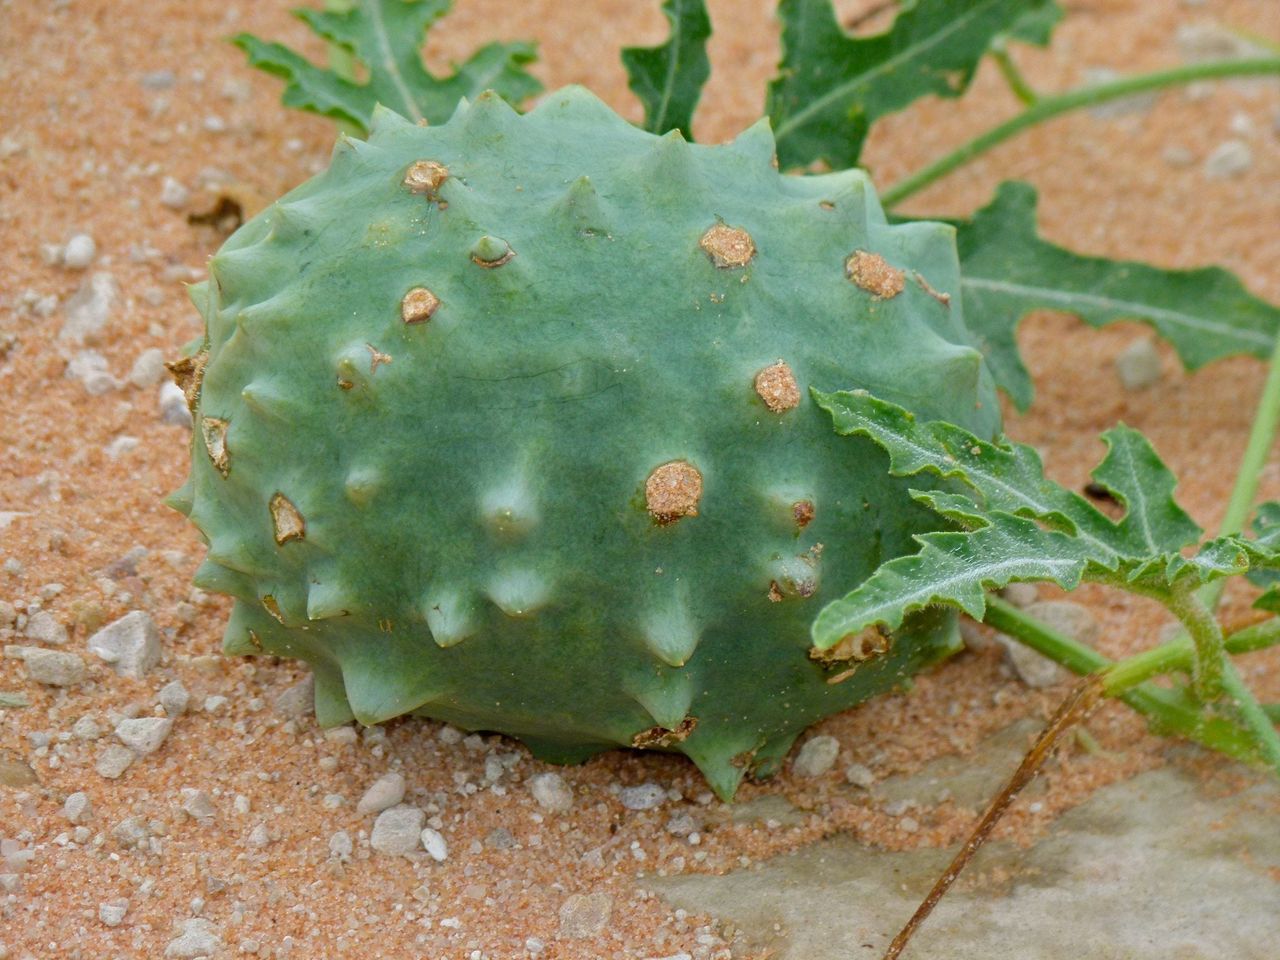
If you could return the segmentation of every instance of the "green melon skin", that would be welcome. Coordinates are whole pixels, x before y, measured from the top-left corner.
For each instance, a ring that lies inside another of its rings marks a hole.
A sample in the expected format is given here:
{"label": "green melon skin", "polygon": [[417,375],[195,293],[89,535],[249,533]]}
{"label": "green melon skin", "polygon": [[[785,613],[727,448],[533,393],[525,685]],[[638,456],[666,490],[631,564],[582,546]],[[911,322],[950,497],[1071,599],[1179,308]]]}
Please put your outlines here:
{"label": "green melon skin", "polygon": [[[210,280],[192,289],[208,333],[182,376],[195,417],[191,477],[170,501],[190,516],[210,546],[195,583],[238,599],[224,635],[226,652],[303,658],[314,667],[319,722],[376,724],[407,713],[520,738],[541,759],[571,763],[620,745],[680,751],[695,761],[719,796],[730,799],[743,776],[772,774],[805,726],[895,686],[957,648],[954,618],[939,611],[915,618],[870,659],[823,663],[809,657],[811,618],[890,557],[914,550],[910,536],[937,524],[887,473],[887,459],[869,442],[838,437],[807,391],[859,388],[986,436],[998,430],[999,411],[990,376],[964,328],[952,228],[931,222],[889,226],[863,172],[796,177],[775,170],[773,136],[763,120],[725,146],[701,146],[635,129],[584,89],[566,88],[523,116],[486,94],[439,127],[419,127],[382,111],[368,142],[342,138],[329,168],[246,223],[210,261]],[[659,520],[651,510],[650,474],[673,461],[696,471],[702,485],[691,512]],[[850,279],[847,262],[858,251],[880,255],[901,281],[900,292],[879,296]],[[782,360],[795,378],[797,406],[764,402],[755,377]],[[716,225],[750,234],[751,258],[717,262],[702,240]],[[403,181],[419,160],[448,168],[442,183],[414,190]]]}

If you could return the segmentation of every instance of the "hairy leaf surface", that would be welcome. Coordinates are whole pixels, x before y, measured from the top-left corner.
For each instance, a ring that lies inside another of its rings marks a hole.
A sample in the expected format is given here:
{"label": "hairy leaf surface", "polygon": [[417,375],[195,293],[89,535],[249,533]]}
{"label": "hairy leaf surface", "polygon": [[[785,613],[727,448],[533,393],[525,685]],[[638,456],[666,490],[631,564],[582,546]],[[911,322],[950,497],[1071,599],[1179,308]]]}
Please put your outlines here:
{"label": "hairy leaf surface", "polygon": [[[860,391],[824,394],[814,390],[815,402],[830,413],[838,434],[868,436],[889,454],[891,474],[906,477],[929,473],[955,482],[943,490],[913,491],[912,496],[961,529],[918,535],[919,553],[889,560],[849,594],[824,608],[811,627],[818,648],[829,648],[848,636],[876,623],[894,629],[908,613],[935,604],[950,604],[980,618],[985,608],[985,591],[1016,581],[1050,581],[1070,590],[1084,578],[1107,580],[1144,593],[1167,594],[1188,581],[1193,585],[1280,563],[1272,527],[1263,521],[1256,537],[1231,536],[1212,539],[1191,553],[1183,552],[1198,541],[1202,531],[1172,499],[1176,480],[1141,434],[1122,425],[1103,434],[1108,453],[1092,474],[1124,508],[1124,516],[1114,521],[1082,498],[1044,477],[1040,460],[1031,448],[1010,442],[986,442],[946,422],[922,422],[902,408]],[[1280,521],[1280,507],[1266,506],[1263,516]]]}
{"label": "hairy leaf surface", "polygon": [[491,43],[481,48],[449,76],[441,78],[426,72],[420,52],[428,28],[450,8],[453,0],[359,0],[347,11],[320,11],[304,7],[293,12],[319,36],[359,59],[367,67],[368,81],[360,84],[316,65],[281,44],[265,42],[246,33],[232,39],[248,55],[251,65],[285,79],[284,105],[316,113],[350,124],[362,133],[369,129],[374,107],[379,103],[414,121],[445,122],[463,97],[472,98],[490,88],[515,105],[541,90],[541,84],[524,69],[536,56],[532,43]]}
{"label": "hairy leaf surface", "polygon": [[1094,327],[1122,320],[1145,321],[1173,346],[1189,370],[1216,359],[1241,352],[1267,358],[1280,328],[1280,308],[1251,295],[1234,275],[1218,267],[1189,270],[1165,270],[1140,263],[1080,255],[1041,239],[1036,230],[1036,193],[1029,184],[1004,182],[991,203],[958,227],[957,240],[962,266],[962,288],[967,322],[1000,387],[1024,410],[1032,400],[1034,387],[1017,351],[1016,330],[1022,319],[1035,309],[1053,309],[1075,314]]}
{"label": "hairy leaf surface", "polygon": [[837,169],[856,165],[870,125],[878,118],[904,108],[925,95],[956,97],[964,92],[977,65],[995,37],[1021,24],[1033,34],[1044,27],[1022,19],[1051,5],[1050,0],[924,0],[904,6],[887,32],[866,38],[850,37],[839,24],[830,0],[781,0],[777,11],[782,24],[782,56],[777,77],[768,86],[767,111],[776,133],[779,162],[783,167],[802,166],[823,159]]}
{"label": "hairy leaf surface", "polygon": [[706,43],[711,34],[711,23],[703,0],[665,0],[662,10],[671,26],[671,34],[665,43],[652,48],[629,47],[622,50],[621,57],[629,77],[629,87],[643,103],[645,110],[644,130],[659,134],[678,128],[686,139],[692,139],[691,125],[693,112],[700,97],[702,88],[710,74],[710,64],[706,52]]}

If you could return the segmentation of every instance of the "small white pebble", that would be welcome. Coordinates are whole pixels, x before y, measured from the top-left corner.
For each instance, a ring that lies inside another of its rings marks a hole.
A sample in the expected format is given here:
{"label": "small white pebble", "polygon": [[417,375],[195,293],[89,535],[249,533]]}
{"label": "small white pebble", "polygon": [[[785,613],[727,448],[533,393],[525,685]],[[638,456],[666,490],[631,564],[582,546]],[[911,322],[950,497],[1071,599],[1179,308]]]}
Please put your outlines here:
{"label": "small white pebble", "polygon": [[63,251],[62,262],[69,269],[80,270],[88,268],[93,262],[97,254],[96,244],[91,236],[82,233],[74,235],[68,240]]}
{"label": "small white pebble", "polygon": [[270,843],[270,837],[268,829],[265,823],[258,823],[251,831],[246,841],[250,846],[259,847],[264,847]]}
{"label": "small white pebble", "polygon": [[181,809],[189,816],[198,820],[203,820],[212,818],[216,815],[216,811],[209,796],[203,791],[190,787],[181,789]]}
{"label": "small white pebble", "polygon": [[854,763],[845,768],[845,778],[848,783],[862,789],[869,789],[876,783],[876,778],[871,769],[862,764]]}
{"label": "small white pebble", "polygon": [[140,717],[122,720],[115,728],[115,735],[124,745],[141,755],[147,755],[158,750],[173,728],[173,720],[166,717]]}
{"label": "small white pebble", "polygon": [[437,862],[444,862],[448,856],[447,842],[440,832],[430,828],[421,830],[421,842],[428,854]]}
{"label": "small white pebble", "polygon": [[180,210],[186,207],[190,196],[189,190],[181,183],[173,177],[166,176],[163,181],[160,194],[160,201],[164,206],[176,210]]}
{"label": "small white pebble", "polygon": [[803,744],[793,764],[793,771],[797,776],[812,778],[824,775],[833,767],[839,752],[839,743],[833,736],[821,735],[811,738]]}
{"label": "small white pebble", "polygon": [[406,784],[403,774],[392,772],[381,777],[370,786],[357,804],[356,812],[361,815],[381,812],[400,803],[405,796]]}
{"label": "small white pebble", "polygon": [[64,802],[63,809],[64,816],[73,824],[80,824],[91,817],[93,812],[91,800],[85,792],[76,792],[69,795]]}
{"label": "small white pebble", "polygon": [[653,783],[645,783],[639,785],[621,788],[618,795],[620,801],[626,809],[637,811],[653,809],[661,805],[666,799],[666,791],[658,785]]}
{"label": "small white pebble", "polygon": [[1248,144],[1242,140],[1235,139],[1225,141],[1212,151],[1204,163],[1204,175],[1211,179],[1225,179],[1237,177],[1247,172],[1253,166],[1253,154]]}
{"label": "small white pebble", "polygon": [[173,717],[179,716],[185,713],[189,705],[190,694],[180,680],[174,680],[162,687],[158,694],[158,701],[168,716]]}
{"label": "small white pebble", "polygon": [[164,352],[158,348],[148,348],[138,355],[133,364],[128,375],[128,380],[136,387],[143,389],[154,386],[160,382],[165,375]]}
{"label": "small white pebble", "polygon": [[95,768],[99,775],[107,779],[118,779],[132,763],[135,758],[133,751],[126,747],[119,744],[112,743],[105,746],[101,751],[95,764]]}
{"label": "small white pebble", "polygon": [[224,711],[229,701],[227,697],[219,695],[212,695],[205,698],[203,705],[204,711],[211,714],[218,714]]}
{"label": "small white pebble", "polygon": [[529,779],[529,790],[538,806],[547,812],[560,814],[567,813],[573,805],[573,792],[560,774],[553,772],[543,772]]}
{"label": "small white pebble", "polygon": [[124,919],[129,905],[127,900],[119,900],[100,904],[98,910],[99,919],[105,926],[114,928],[120,926]]}

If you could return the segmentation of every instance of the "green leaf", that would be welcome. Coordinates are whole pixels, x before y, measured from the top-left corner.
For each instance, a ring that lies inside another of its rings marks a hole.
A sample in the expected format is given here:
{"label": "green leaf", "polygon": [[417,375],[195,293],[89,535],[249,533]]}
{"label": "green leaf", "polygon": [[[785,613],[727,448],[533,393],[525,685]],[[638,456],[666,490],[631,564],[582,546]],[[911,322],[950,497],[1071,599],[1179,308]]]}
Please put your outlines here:
{"label": "green leaf", "polygon": [[837,434],[867,436],[889,453],[891,474],[906,477],[927,473],[957,482],[942,490],[912,492],[913,497],[964,529],[916,536],[921,552],[888,561],[848,595],[824,608],[812,626],[814,642],[824,649],[875,623],[894,629],[908,613],[933,604],[951,604],[979,618],[985,609],[985,591],[1016,581],[1048,580],[1070,590],[1084,577],[1132,583],[1134,588],[1167,589],[1175,576],[1194,575],[1203,581],[1248,570],[1251,550],[1239,537],[1215,541],[1189,559],[1180,550],[1198,539],[1201,531],[1172,498],[1176,480],[1140,433],[1121,425],[1103,435],[1109,451],[1092,475],[1125,507],[1124,517],[1115,522],[1079,496],[1044,477],[1041,462],[1031,447],[1007,442],[990,443],[946,422],[921,422],[904,409],[860,391],[823,394],[813,390],[815,402],[831,414]]}
{"label": "green leaf", "polygon": [[629,87],[643,103],[645,110],[644,130],[659,134],[678,128],[686,139],[692,140],[691,122],[702,88],[710,74],[710,64],[706,52],[706,43],[711,34],[711,23],[703,0],[665,0],[662,10],[672,28],[667,43],[651,48],[629,47],[622,50],[621,57],[629,77]]}
{"label": "green leaf", "polygon": [[282,102],[287,106],[324,115],[367,132],[375,105],[382,104],[411,120],[442,124],[451,115],[460,99],[491,89],[515,105],[541,90],[541,86],[523,67],[535,59],[535,47],[530,43],[489,44],[481,48],[449,76],[440,79],[425,71],[420,51],[430,25],[450,9],[452,0],[359,0],[349,11],[321,11],[305,8],[293,12],[315,32],[337,48],[356,57],[368,68],[368,82],[360,84],[317,66],[281,44],[265,42],[249,34],[240,34],[231,40],[247,54],[251,65],[287,80]]}
{"label": "green leaf", "polygon": [[1036,8],[1025,11],[1006,32],[1008,39],[1046,48],[1051,40],[1052,31],[1063,18],[1065,11],[1055,2],[1050,2]]}
{"label": "green leaf", "polygon": [[1022,318],[1035,309],[1055,309],[1075,314],[1094,327],[1125,319],[1145,321],[1174,346],[1187,368],[1193,370],[1213,360],[1240,353],[1269,357],[1280,327],[1280,309],[1250,294],[1237,278],[1219,267],[1168,271],[1132,261],[1116,261],[1080,255],[1041,239],[1036,232],[1036,194],[1031,185],[1009,181],[1000,186],[993,201],[957,228],[965,318],[1000,387],[1024,410],[1031,401],[1034,388],[1017,351],[1016,330]]}
{"label": "green leaf", "polygon": [[840,26],[830,0],[781,0],[777,13],[782,22],[782,56],[777,77],[769,85],[766,109],[775,130],[780,164],[784,167],[802,166],[823,159],[837,169],[856,165],[869,127],[877,118],[901,110],[922,96],[958,97],[965,90],[976,66],[998,34],[1009,31],[1024,16],[1050,5],[1050,0],[923,0],[904,7],[887,32],[866,38],[850,37]]}

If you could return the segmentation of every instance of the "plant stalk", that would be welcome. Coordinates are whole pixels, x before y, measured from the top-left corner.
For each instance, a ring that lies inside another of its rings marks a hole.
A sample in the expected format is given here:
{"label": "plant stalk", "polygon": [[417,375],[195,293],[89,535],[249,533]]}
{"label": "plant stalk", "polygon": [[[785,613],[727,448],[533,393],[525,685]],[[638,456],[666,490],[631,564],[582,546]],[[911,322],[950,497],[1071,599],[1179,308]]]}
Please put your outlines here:
{"label": "plant stalk", "polygon": [[1040,97],[1029,84],[1009,53],[1006,44],[1002,40],[992,46],[991,55],[1011,91],[1024,106],[1032,106],[1039,102]]}
{"label": "plant stalk", "polygon": [[[1182,649],[1160,654],[1162,647],[1118,663],[1049,627],[998,597],[989,595],[983,622],[1015,638],[1079,675],[1117,669],[1115,676],[1104,675],[1103,682],[1108,695],[1115,697],[1146,717],[1158,732],[1181,736],[1249,764],[1259,760],[1259,745],[1252,734],[1226,718],[1206,715],[1201,706],[1177,691],[1160,689],[1142,681],[1169,670],[1191,671],[1192,648],[1189,638],[1182,638]],[[1232,634],[1225,644],[1230,653],[1247,652],[1280,643],[1280,618],[1273,618]]]}
{"label": "plant stalk", "polygon": [[1280,57],[1200,63],[1123,79],[1114,82],[1040,98],[1024,112],[980,135],[932,164],[900,181],[881,193],[882,204],[887,208],[891,208],[980,155],[1027,129],[1064,113],[1137,94],[1198,81],[1229,77],[1280,74]]}
{"label": "plant stalk", "polygon": [[[1280,422],[1280,336],[1277,337],[1269,363],[1268,372],[1233,489],[1219,531],[1222,536],[1235,534],[1242,531],[1254,505],[1262,472],[1275,442]],[[1211,611],[1216,609],[1225,585],[1225,580],[1219,580],[1203,586],[1199,592],[1200,599]]]}

